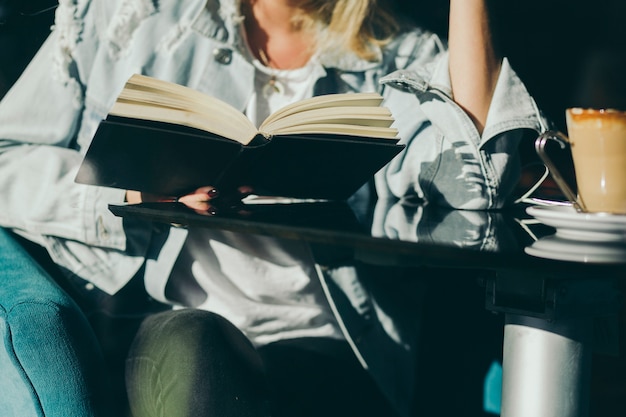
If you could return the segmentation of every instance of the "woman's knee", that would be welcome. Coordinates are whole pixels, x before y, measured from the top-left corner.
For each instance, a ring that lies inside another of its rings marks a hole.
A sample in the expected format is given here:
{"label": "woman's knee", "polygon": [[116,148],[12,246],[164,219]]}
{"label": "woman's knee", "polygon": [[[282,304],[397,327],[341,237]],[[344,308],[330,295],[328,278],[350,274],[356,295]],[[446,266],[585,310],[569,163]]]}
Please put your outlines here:
{"label": "woman's knee", "polygon": [[138,415],[156,415],[176,409],[176,415],[241,415],[260,416],[266,400],[264,377],[259,356],[250,342],[236,327],[220,316],[209,312],[197,310],[175,310],[153,315],[144,320],[134,341],[126,365],[126,381],[131,407]]}
{"label": "woman's knee", "polygon": [[140,326],[128,356],[152,354],[163,355],[174,354],[178,360],[195,362],[210,353],[214,356],[222,354],[239,355],[248,360],[252,366],[256,362],[260,365],[255,349],[245,335],[231,323],[217,314],[202,310],[188,309],[182,309],[163,312],[146,317]]}

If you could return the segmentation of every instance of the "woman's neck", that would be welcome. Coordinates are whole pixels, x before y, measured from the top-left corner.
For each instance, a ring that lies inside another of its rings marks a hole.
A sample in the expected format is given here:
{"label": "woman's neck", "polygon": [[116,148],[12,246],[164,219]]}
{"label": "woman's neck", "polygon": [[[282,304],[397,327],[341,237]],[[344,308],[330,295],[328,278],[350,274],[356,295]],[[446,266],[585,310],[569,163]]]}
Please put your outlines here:
{"label": "woman's neck", "polygon": [[242,8],[245,19],[245,27],[250,48],[254,55],[268,67],[283,69],[292,69],[301,67],[307,64],[313,52],[314,40],[313,35],[298,23],[298,15],[302,12],[297,6],[298,1],[290,0],[243,0]]}

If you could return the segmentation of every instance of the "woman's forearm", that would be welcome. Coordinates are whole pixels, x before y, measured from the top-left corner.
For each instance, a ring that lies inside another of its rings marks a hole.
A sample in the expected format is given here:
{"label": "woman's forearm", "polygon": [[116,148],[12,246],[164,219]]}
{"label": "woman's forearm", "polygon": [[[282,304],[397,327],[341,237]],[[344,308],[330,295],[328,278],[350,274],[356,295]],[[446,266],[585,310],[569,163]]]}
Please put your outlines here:
{"label": "woman's forearm", "polygon": [[467,111],[481,133],[484,128],[488,111],[500,70],[501,60],[494,50],[490,28],[486,0],[450,0],[449,34],[450,74],[454,100]]}

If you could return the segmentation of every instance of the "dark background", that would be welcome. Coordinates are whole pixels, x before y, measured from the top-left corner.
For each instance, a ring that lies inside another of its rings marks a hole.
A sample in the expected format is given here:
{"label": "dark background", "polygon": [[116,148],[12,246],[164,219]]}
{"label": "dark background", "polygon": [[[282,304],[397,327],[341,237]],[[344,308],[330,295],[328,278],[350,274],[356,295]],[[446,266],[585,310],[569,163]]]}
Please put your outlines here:
{"label": "dark background", "polygon": [[[573,106],[626,108],[626,0],[490,0],[493,30],[501,53],[507,56],[544,112],[560,130],[564,130],[564,109]],[[17,77],[45,37],[53,21],[54,11],[37,12],[58,4],[52,0],[0,0],[0,98]],[[446,37],[449,0],[395,0],[402,14],[411,17],[423,26]]]}
{"label": "dark background", "polygon": [[0,99],[19,75],[43,41],[48,33],[54,17],[54,10],[42,11],[56,5],[58,1],[46,0],[0,0]]}

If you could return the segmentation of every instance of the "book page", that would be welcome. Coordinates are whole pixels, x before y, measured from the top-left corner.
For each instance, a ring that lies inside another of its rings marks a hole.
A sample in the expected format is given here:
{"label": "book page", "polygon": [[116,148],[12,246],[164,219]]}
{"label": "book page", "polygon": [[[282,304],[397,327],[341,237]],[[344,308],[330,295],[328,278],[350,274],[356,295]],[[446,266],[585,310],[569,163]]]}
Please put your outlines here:
{"label": "book page", "polygon": [[351,106],[347,107],[341,107],[321,108],[292,113],[262,125],[260,129],[264,132],[272,134],[280,134],[283,129],[299,125],[322,124],[347,125],[372,126],[387,128],[391,126],[394,121],[389,110],[384,107],[358,107]]}
{"label": "book page", "polygon": [[126,84],[116,103],[111,110],[109,114],[180,124],[204,130],[246,144],[250,142],[258,132],[255,126],[243,113],[226,103],[220,100],[184,86],[141,75],[134,74]]}
{"label": "book page", "polygon": [[208,109],[215,108],[221,108],[237,117],[242,121],[246,121],[247,123],[251,123],[240,111],[223,101],[193,89],[189,87],[151,77],[135,74],[127,82],[120,96],[122,97],[128,90],[133,90],[141,94],[141,92],[151,92],[156,93],[161,96],[163,100],[172,99],[177,100],[181,100],[189,104],[190,108],[199,107]]}
{"label": "book page", "polygon": [[364,126],[344,124],[335,124],[328,123],[324,124],[307,124],[285,127],[278,132],[274,132],[275,135],[306,134],[329,134],[346,135],[358,137],[365,137],[369,138],[398,140],[398,133],[397,129],[391,128],[371,126]]}
{"label": "book page", "polygon": [[121,101],[117,101],[111,109],[109,115],[169,123],[175,125],[191,127],[215,134],[222,137],[237,141],[245,145],[249,143],[258,133],[256,129],[242,129],[242,125],[233,122],[223,123],[215,123],[215,118],[208,118],[204,115],[193,112],[157,105],[150,105],[143,103]]}
{"label": "book page", "polygon": [[203,115],[211,114],[213,119],[215,118],[235,124],[244,123],[243,128],[249,128],[252,132],[257,130],[248,119],[241,113],[232,108],[225,107],[222,102],[217,100],[212,106],[205,103],[192,103],[184,97],[176,96],[168,96],[156,91],[146,91],[138,92],[135,90],[124,90],[116,101],[157,107],[164,107],[196,113]]}
{"label": "book page", "polygon": [[397,138],[397,130],[391,127],[394,120],[389,109],[381,106],[383,99],[378,93],[348,93],[318,96],[286,106],[269,116],[261,125],[259,129],[265,136],[288,134],[302,134],[309,133],[324,134],[333,133],[345,135],[352,135],[373,138]]}
{"label": "book page", "polygon": [[263,123],[261,128],[277,119],[286,117],[292,114],[310,110],[323,108],[352,107],[359,107],[363,106],[370,107],[379,107],[383,100],[383,97],[376,93],[346,93],[344,94],[333,94],[317,96],[288,105],[278,110],[269,116]]}
{"label": "book page", "polygon": [[[164,121],[162,111],[156,112],[157,107],[176,110],[179,114],[165,115],[170,123],[179,123],[185,125],[186,118],[192,118],[197,121],[192,127],[198,128],[245,143],[255,136],[258,132],[255,126],[241,113],[232,108],[220,105],[221,101],[217,100],[214,107],[205,102],[196,104],[181,96],[171,95],[165,95],[155,90],[147,90],[139,92],[133,89],[125,89],[120,95],[109,113],[115,115]],[[193,113],[198,116],[184,116],[179,112]]]}

